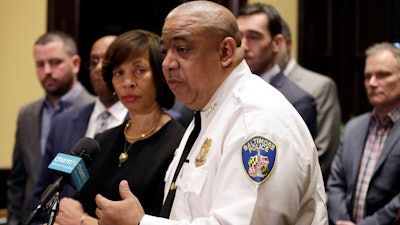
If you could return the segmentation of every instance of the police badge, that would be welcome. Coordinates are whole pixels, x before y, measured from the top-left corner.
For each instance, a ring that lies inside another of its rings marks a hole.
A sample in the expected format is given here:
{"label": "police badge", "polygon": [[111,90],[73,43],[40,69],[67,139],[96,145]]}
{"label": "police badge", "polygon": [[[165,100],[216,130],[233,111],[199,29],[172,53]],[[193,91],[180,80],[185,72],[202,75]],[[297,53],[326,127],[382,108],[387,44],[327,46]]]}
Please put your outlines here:
{"label": "police badge", "polygon": [[276,158],[277,150],[277,146],[271,141],[264,137],[260,136],[254,136],[247,141],[242,147],[241,152],[242,150],[242,160],[244,168],[249,178],[256,182],[258,184],[260,184],[266,180],[272,171],[274,167]]}
{"label": "police badge", "polygon": [[212,143],[212,139],[207,137],[203,144],[200,150],[200,151],[196,157],[195,162],[196,167],[200,166],[204,164],[206,160],[206,157],[208,153]]}

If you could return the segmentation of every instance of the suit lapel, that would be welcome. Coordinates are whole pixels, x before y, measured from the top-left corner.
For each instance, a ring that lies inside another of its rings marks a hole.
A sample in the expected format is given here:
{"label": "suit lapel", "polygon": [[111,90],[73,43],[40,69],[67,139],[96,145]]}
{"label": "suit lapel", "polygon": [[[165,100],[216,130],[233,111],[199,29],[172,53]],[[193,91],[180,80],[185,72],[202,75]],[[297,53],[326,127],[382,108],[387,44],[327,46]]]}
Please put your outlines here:
{"label": "suit lapel", "polygon": [[281,90],[284,83],[285,79],[284,75],[281,72],[275,76],[271,79],[269,83],[274,87],[279,90]]}
{"label": "suit lapel", "polygon": [[355,162],[351,164],[353,168],[352,169],[351,171],[354,171],[353,176],[355,176],[352,180],[356,182],[357,182],[358,177],[358,173],[361,163],[367,137],[368,133],[368,129],[371,117],[371,113],[365,115],[365,117],[363,117],[359,123],[355,124],[354,123],[355,129],[352,129],[353,134],[352,137],[354,144],[352,147],[354,150],[353,159],[350,161]]}
{"label": "suit lapel", "polygon": [[[25,159],[27,160],[25,163],[26,170],[28,173],[35,174],[37,173],[40,167],[36,166],[41,162],[42,157],[41,148],[41,118],[43,102],[43,99],[36,101],[31,107],[27,109],[25,117],[23,121],[22,127],[20,127],[18,132],[20,132],[19,136],[24,137],[24,141],[19,144],[26,150],[21,153],[26,154]],[[36,178],[34,174],[33,181],[27,181],[33,183]]]}
{"label": "suit lapel", "polygon": [[90,94],[85,88],[82,88],[81,92],[80,92],[79,96],[73,103],[71,107],[71,109],[74,108],[76,108],[87,104],[91,102],[94,102],[95,98],[95,97]]}
{"label": "suit lapel", "polygon": [[26,125],[27,125],[27,130],[29,130],[33,128],[37,130],[35,132],[31,131],[29,131],[31,138],[32,136],[30,148],[32,148],[33,155],[38,156],[36,157],[41,157],[41,146],[40,142],[41,138],[41,116],[43,108],[43,99],[34,104],[29,113],[31,116]]}
{"label": "suit lapel", "polygon": [[375,174],[378,169],[379,168],[380,168],[392,150],[396,149],[396,146],[398,146],[397,149],[399,149],[398,142],[399,142],[400,122],[398,119],[395,124],[393,126],[388,136],[376,166],[375,167],[373,174]]}
{"label": "suit lapel", "polygon": [[85,135],[88,125],[91,114],[94,108],[95,103],[92,103],[86,107],[82,108],[82,110],[77,111],[73,117],[74,130],[83,137]]}

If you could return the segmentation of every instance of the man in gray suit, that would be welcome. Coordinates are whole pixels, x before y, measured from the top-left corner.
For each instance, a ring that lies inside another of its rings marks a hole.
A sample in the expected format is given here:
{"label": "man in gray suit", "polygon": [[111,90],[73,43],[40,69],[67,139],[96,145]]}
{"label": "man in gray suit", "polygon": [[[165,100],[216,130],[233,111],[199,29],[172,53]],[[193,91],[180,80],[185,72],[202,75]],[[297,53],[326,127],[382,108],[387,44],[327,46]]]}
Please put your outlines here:
{"label": "man in gray suit", "polygon": [[367,49],[364,76],[364,82],[369,102],[374,107],[372,111],[356,117],[348,122],[340,141],[340,146],[333,161],[330,175],[327,183],[328,197],[328,214],[332,224],[341,225],[351,225],[355,224],[370,225],[376,224],[385,225],[391,225],[395,219],[397,211],[400,207],[400,184],[399,180],[400,166],[400,50],[390,43],[385,42],[374,45]]}
{"label": "man in gray suit", "polygon": [[89,103],[94,101],[94,96],[87,92],[78,80],[78,74],[80,67],[81,59],[77,52],[77,47],[75,42],[71,36],[62,32],[56,31],[43,34],[35,41],[33,52],[37,76],[45,92],[45,96],[42,98],[26,105],[21,108],[18,115],[16,136],[13,155],[13,164],[9,178],[7,182],[8,190],[8,225],[24,224],[30,213],[31,202],[34,188],[39,172],[47,138],[53,117],[60,113]]}
{"label": "man in gray suit", "polygon": [[326,183],[329,173],[331,164],[338,147],[340,135],[341,112],[337,89],[335,82],[330,78],[321,74],[306,69],[297,63],[295,59],[291,58],[291,52],[292,42],[290,29],[286,22],[282,18],[282,32],[284,39],[281,50],[278,57],[278,63],[286,76],[295,83],[315,98],[317,110],[317,135],[314,139],[317,149],[319,157],[319,160],[325,183]]}

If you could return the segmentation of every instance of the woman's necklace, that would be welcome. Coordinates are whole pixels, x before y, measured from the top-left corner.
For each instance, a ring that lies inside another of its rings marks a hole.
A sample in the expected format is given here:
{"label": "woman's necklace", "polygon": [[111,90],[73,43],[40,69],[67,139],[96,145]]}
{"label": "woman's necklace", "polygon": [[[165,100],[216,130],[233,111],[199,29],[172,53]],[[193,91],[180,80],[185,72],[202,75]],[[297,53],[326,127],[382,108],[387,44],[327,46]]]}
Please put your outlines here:
{"label": "woman's necklace", "polygon": [[134,143],[132,143],[128,145],[128,141],[126,140],[125,139],[124,150],[120,155],[119,158],[119,163],[118,167],[121,167],[122,163],[126,162],[128,158],[128,152],[130,148],[133,144]]}
{"label": "woman's necklace", "polygon": [[157,126],[159,121],[159,117],[156,122],[152,128],[146,132],[145,132],[138,136],[131,136],[128,134],[128,130],[131,124],[131,120],[129,120],[124,129],[124,133],[126,140],[131,141],[135,141],[140,140],[145,138],[149,135],[153,133]]}
{"label": "woman's necklace", "polygon": [[[121,167],[122,163],[126,162],[128,158],[128,153],[133,143],[139,140],[145,139],[146,137],[150,135],[155,131],[160,120],[161,114],[160,115],[156,121],[156,122],[152,128],[146,132],[145,132],[138,136],[132,136],[128,135],[128,130],[131,124],[131,120],[129,120],[124,129],[125,141],[124,147],[124,151],[120,154],[119,159],[119,167]],[[134,142],[132,143],[128,145],[128,141]]]}

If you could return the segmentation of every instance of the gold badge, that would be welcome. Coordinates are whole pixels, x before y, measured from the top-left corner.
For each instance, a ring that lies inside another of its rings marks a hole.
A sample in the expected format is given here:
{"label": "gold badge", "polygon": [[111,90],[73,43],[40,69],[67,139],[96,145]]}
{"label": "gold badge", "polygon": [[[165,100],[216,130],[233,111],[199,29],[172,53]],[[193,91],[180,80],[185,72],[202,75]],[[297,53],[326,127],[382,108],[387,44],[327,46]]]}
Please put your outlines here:
{"label": "gold badge", "polygon": [[207,137],[203,144],[198,155],[197,156],[195,160],[195,163],[196,167],[203,165],[206,161],[206,157],[208,153],[212,143],[212,139]]}

